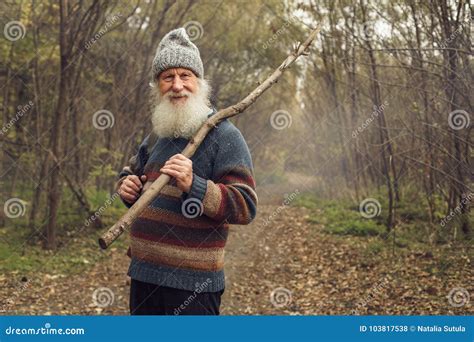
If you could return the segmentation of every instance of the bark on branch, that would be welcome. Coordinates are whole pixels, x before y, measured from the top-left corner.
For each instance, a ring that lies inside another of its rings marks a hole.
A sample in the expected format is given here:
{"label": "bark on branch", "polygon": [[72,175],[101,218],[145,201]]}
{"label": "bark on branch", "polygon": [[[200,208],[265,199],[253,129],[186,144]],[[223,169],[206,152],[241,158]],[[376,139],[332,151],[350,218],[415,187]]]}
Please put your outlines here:
{"label": "bark on branch", "polygon": [[[252,104],[268,89],[279,79],[283,72],[291,66],[298,57],[309,54],[309,47],[320,30],[320,24],[310,34],[304,43],[297,45],[294,50],[272,74],[246,97],[238,103],[219,111],[208,119],[191,139],[188,144],[182,152],[184,156],[191,158],[207,135],[217,124],[223,120],[237,115],[242,112]],[[170,181],[171,177],[165,174],[161,174],[134,204],[121,219],[99,238],[99,245],[104,250],[125,231],[129,229],[134,221],[139,215],[156,197],[164,186]]]}

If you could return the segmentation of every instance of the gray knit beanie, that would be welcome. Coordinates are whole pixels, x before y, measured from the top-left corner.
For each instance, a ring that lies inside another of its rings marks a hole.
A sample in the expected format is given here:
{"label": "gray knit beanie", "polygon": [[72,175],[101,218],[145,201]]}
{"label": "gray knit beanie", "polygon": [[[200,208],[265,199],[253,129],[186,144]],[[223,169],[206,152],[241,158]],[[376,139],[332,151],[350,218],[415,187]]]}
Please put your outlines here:
{"label": "gray knit beanie", "polygon": [[152,70],[154,80],[161,72],[170,68],[176,68],[180,67],[190,69],[195,73],[197,77],[202,78],[204,73],[202,60],[201,60],[199,51],[195,44],[190,39],[184,28],[178,28],[166,34],[159,44],[153,61]]}

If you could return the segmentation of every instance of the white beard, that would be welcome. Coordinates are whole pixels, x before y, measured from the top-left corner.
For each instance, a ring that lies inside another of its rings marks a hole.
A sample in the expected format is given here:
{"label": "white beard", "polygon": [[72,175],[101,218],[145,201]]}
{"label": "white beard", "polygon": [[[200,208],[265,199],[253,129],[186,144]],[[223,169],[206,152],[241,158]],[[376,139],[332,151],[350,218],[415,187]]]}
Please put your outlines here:
{"label": "white beard", "polygon": [[175,94],[173,92],[169,92],[162,96],[159,95],[159,90],[155,87],[156,91],[151,120],[154,132],[160,137],[171,137],[175,138],[182,137],[188,139],[192,137],[207,119],[207,117],[211,112],[209,100],[210,91],[210,87],[207,81],[203,79],[198,79],[198,87],[195,95],[185,90],[181,94],[187,95],[187,100],[183,103],[174,104],[170,100],[170,96]]}

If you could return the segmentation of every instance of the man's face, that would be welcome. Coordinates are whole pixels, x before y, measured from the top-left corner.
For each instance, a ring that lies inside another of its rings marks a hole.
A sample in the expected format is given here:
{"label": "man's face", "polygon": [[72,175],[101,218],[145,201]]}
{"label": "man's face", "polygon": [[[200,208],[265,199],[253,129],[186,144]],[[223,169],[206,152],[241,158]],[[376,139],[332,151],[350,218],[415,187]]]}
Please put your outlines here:
{"label": "man's face", "polygon": [[191,70],[183,68],[172,68],[164,71],[160,74],[157,81],[161,97],[166,95],[173,104],[181,104],[186,102],[188,96],[196,93],[198,86],[198,80],[195,74]]}
{"label": "man's face", "polygon": [[153,107],[152,120],[153,128],[156,134],[161,137],[179,137],[190,138],[201,127],[203,122],[207,119],[211,109],[209,98],[211,90],[209,83],[204,78],[198,78],[191,70],[184,68],[171,68],[162,72],[155,81],[155,86],[150,94]]}

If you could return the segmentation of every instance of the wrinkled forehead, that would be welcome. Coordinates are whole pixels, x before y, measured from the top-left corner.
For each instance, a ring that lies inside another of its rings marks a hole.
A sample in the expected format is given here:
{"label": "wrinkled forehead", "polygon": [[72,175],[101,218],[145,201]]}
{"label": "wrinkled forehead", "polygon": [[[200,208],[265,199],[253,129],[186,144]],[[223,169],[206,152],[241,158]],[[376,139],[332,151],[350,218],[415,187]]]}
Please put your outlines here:
{"label": "wrinkled forehead", "polygon": [[158,75],[157,74],[158,79],[160,77],[164,77],[172,75],[177,75],[190,74],[196,77],[198,76],[190,69],[178,67],[179,68],[170,68],[165,70]]}

